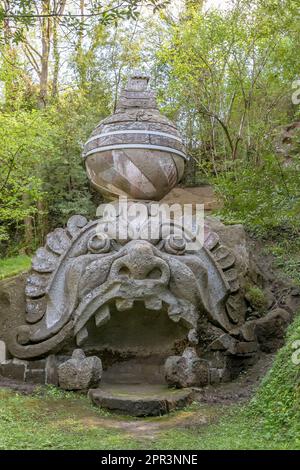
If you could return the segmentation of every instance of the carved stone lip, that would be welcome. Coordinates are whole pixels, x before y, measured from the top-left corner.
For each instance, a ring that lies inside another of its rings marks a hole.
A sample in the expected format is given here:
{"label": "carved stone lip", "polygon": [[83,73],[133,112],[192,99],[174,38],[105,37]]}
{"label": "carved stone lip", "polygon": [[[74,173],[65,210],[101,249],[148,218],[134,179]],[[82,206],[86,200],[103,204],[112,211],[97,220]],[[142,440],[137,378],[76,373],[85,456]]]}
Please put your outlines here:
{"label": "carved stone lip", "polygon": [[139,134],[149,136],[153,135],[157,136],[166,137],[170,139],[175,140],[181,143],[183,143],[183,139],[180,137],[176,135],[164,132],[148,130],[148,129],[143,130],[141,129],[124,129],[126,130],[122,130],[98,133],[98,134],[92,136],[86,143],[86,145],[91,142],[100,138],[101,138],[114,135]]}
{"label": "carved stone lip", "polygon": [[95,289],[84,298],[76,310],[74,320],[74,333],[76,337],[78,345],[82,345],[88,335],[86,324],[94,316],[96,325],[99,328],[110,320],[110,308],[113,302],[117,310],[122,311],[130,311],[136,302],[143,304],[144,308],[148,310],[164,311],[166,308],[169,318],[177,324],[180,320],[187,329],[195,328],[197,324],[198,314],[195,306],[190,302],[186,300],[177,298],[169,289],[158,285],[156,289],[147,287],[144,282],[139,291],[134,293],[127,285],[121,285],[111,288],[104,294],[103,289]]}
{"label": "carved stone lip", "polygon": [[132,143],[130,144],[118,144],[98,147],[83,154],[83,159],[91,155],[96,153],[105,152],[109,150],[114,150],[133,149],[160,150],[158,151],[173,153],[180,156],[187,161],[189,159],[184,152],[178,150],[171,147],[164,146],[151,144],[136,144]]}

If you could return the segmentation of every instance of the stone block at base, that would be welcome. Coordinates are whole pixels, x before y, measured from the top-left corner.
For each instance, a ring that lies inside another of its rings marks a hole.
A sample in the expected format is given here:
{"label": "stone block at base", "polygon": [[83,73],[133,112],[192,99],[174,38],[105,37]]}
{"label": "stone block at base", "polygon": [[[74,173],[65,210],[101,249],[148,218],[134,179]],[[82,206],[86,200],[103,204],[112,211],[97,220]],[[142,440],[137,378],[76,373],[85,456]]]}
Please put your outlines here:
{"label": "stone block at base", "polygon": [[115,384],[111,385],[104,385],[97,389],[90,389],[88,395],[94,405],[119,413],[138,417],[151,416],[159,416],[168,413],[173,410],[183,408],[192,402],[194,393],[191,389],[184,389],[178,390],[174,389],[170,389],[165,385],[120,385]]}

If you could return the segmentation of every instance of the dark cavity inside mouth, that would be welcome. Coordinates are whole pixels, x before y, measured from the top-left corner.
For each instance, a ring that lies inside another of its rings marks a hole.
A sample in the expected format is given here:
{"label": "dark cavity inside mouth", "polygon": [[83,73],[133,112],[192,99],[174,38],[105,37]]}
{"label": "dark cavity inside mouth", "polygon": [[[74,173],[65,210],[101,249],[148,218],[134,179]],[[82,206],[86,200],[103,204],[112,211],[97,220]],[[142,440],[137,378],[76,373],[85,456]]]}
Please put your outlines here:
{"label": "dark cavity inside mouth", "polygon": [[[103,380],[114,377],[119,383],[137,383],[141,380],[150,383],[164,382],[163,365],[168,356],[182,353],[187,343],[188,329],[180,322],[176,323],[168,317],[168,304],[161,302],[161,308],[158,309],[160,303],[156,304],[156,309],[151,308],[151,303],[140,300],[134,300],[132,307],[122,304],[123,299],[112,299],[108,304],[110,315],[110,319],[103,325],[96,327],[95,318],[98,312],[87,322],[88,337],[82,347],[89,354],[95,354],[101,358],[104,369]],[[120,305],[125,310],[117,310]]]}

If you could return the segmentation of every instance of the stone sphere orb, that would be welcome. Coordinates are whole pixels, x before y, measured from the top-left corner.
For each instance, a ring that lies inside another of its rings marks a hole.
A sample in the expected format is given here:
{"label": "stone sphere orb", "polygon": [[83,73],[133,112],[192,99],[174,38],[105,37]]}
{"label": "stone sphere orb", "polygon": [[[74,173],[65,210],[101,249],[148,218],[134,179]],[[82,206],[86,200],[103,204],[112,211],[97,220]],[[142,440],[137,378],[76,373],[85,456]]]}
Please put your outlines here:
{"label": "stone sphere orb", "polygon": [[182,139],[175,125],[158,111],[154,94],[148,87],[148,77],[143,74],[136,73],[129,80],[126,87],[122,92],[114,114],[100,122],[85,145],[83,155],[85,161],[87,174],[93,186],[108,199],[112,199],[123,196],[136,200],[160,200],[178,183],[183,176],[186,158],[185,149]]}

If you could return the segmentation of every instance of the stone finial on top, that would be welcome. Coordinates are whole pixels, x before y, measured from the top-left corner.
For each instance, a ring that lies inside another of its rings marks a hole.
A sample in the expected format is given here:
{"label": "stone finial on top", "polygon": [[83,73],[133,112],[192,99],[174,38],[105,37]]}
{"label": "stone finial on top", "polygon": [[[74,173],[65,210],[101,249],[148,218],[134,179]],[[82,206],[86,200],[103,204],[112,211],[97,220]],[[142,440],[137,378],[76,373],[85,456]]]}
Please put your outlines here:
{"label": "stone finial on top", "polygon": [[137,70],[133,72],[129,78],[126,86],[126,90],[131,91],[144,91],[148,90],[148,86],[150,78],[150,77],[147,73]]}
{"label": "stone finial on top", "polygon": [[116,111],[119,112],[123,112],[126,110],[134,108],[147,109],[153,109],[157,110],[157,107],[155,93],[148,86],[150,78],[146,73],[139,71],[133,72],[128,80],[126,85],[122,92],[118,101]]}

